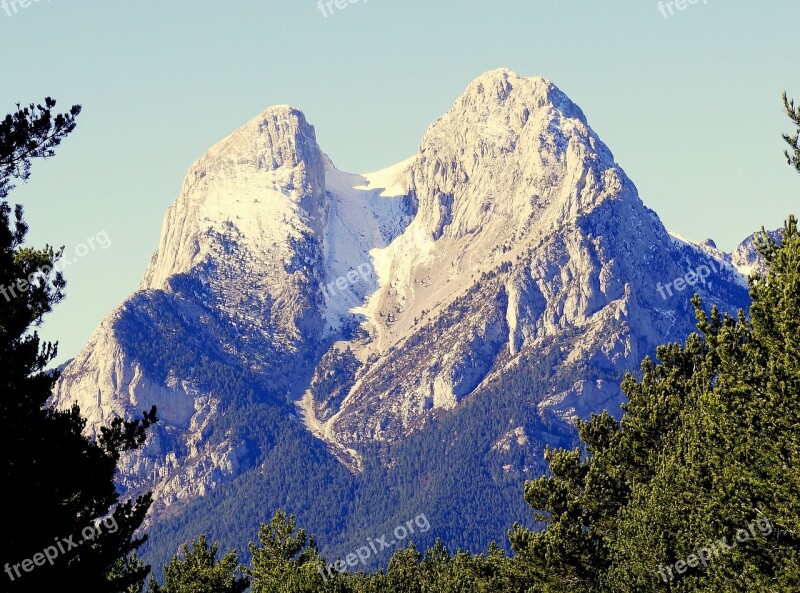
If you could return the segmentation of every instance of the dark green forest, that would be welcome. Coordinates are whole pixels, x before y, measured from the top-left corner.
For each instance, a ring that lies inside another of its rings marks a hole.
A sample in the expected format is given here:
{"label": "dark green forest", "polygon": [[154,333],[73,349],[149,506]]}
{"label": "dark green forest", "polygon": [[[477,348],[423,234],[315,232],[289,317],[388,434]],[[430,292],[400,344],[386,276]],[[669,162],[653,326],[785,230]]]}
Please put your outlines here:
{"label": "dark green forest", "polygon": [[[397,448],[372,451],[371,459],[392,461],[392,473],[376,460],[361,479],[326,463],[327,451],[300,426],[285,428],[284,397],[257,378],[231,373],[224,363],[179,359],[192,339],[186,320],[162,318],[151,328],[144,319],[122,338],[156,368],[185,370],[200,384],[233,395],[219,435],[256,423],[261,430],[247,433],[248,463],[263,465],[215,491],[190,516],[195,537],[164,566],[152,570],[136,553],[144,545],[166,551],[180,544],[156,526],[143,535],[140,528],[152,500],[146,492],[129,501],[114,487],[114,470],[122,452],[142,447],[149,431],[158,430],[156,409],[136,421],[115,421],[95,438],[85,437],[78,408],[59,413],[46,403],[58,373],[46,369],[57,348],[40,342],[34,329],[63,296],[65,280],[51,269],[61,252],[47,245],[41,251],[22,246],[27,230],[22,208],[6,203],[14,182],[28,179],[33,159],[51,157],[62,140],[73,131],[80,107],[58,115],[50,98],[42,105],[23,108],[0,122],[0,283],[5,286],[30,277],[32,288],[0,302],[0,431],[4,453],[3,482],[9,497],[3,507],[3,592],[68,590],[182,593],[269,592],[553,593],[684,592],[791,592],[800,590],[800,233],[796,218],[790,216],[776,241],[763,228],[758,247],[767,271],[749,278],[751,306],[733,317],[692,298],[696,328],[682,343],[664,344],[621,384],[627,399],[621,420],[606,412],[577,423],[578,442],[561,442],[543,421],[525,428],[538,439],[518,463],[540,476],[518,485],[516,479],[491,476],[501,486],[489,497],[485,489],[462,478],[462,466],[481,464],[501,420],[522,412],[546,388],[547,373],[504,377],[492,389],[493,398],[476,398]],[[329,490],[323,507],[303,511],[328,530],[347,533],[333,557],[323,557],[315,537],[303,529],[303,517],[293,514],[291,494],[320,485]],[[486,541],[482,554],[458,551],[459,533],[434,533],[422,527],[451,512],[473,515],[470,538]],[[359,562],[371,538],[396,532],[400,515],[416,530],[393,549],[386,569]],[[239,517],[225,512],[226,496],[245,497],[260,490],[265,479],[275,486],[269,520],[252,529],[263,508]],[[77,533],[94,523],[98,535],[39,563],[42,533]],[[784,96],[784,107],[795,131],[785,135],[787,163],[800,173],[800,109]],[[365,503],[373,520],[337,526],[338,508]],[[489,512],[509,518],[507,534],[496,534],[482,529],[480,517]],[[463,495],[453,502],[436,496],[441,484],[457,484]],[[250,543],[235,550],[216,543],[240,537],[249,530]],[[442,461],[437,468],[420,467],[420,450]],[[154,336],[185,345],[148,350]],[[426,484],[415,496],[399,497],[405,487]],[[335,361],[347,381],[347,360]],[[199,356],[214,345],[192,345]],[[32,558],[37,570],[26,570],[25,559]],[[319,390],[338,388],[336,379]],[[209,350],[208,360],[225,358]],[[413,501],[398,509],[398,500]]]}

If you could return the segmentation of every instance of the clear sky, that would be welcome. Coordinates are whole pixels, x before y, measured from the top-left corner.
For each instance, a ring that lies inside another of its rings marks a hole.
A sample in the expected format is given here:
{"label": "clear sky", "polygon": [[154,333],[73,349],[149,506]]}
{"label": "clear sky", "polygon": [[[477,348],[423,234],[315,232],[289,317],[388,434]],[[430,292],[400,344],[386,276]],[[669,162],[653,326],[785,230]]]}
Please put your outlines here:
{"label": "clear sky", "polygon": [[727,251],[760,226],[777,227],[789,212],[800,213],[798,177],[784,164],[780,134],[790,129],[779,104],[783,89],[800,98],[800,65],[796,62],[800,3],[796,0],[700,0],[681,9],[651,0],[360,0],[323,15],[316,0],[37,0],[7,1],[0,8],[0,46],[4,56],[0,79],[0,115],[12,111],[15,105],[55,97],[63,109],[76,102],[84,106],[77,129],[51,161],[36,164],[31,181],[11,194],[13,200],[25,204],[32,243],[66,245],[68,254],[86,253],[66,269],[69,296],[45,322],[42,334],[61,343],[60,361],[78,352],[102,318],[135,290],[157,245],[165,210],[176,198],[187,168],[209,147],[272,104],[289,103],[303,110],[316,129],[320,145],[341,169],[359,173],[379,169],[413,155],[426,128],[445,112],[473,78],[490,69],[507,66],[521,74],[546,76],[582,107],[591,124],[638,187],[645,204],[657,211],[668,228],[696,241],[711,238]]}

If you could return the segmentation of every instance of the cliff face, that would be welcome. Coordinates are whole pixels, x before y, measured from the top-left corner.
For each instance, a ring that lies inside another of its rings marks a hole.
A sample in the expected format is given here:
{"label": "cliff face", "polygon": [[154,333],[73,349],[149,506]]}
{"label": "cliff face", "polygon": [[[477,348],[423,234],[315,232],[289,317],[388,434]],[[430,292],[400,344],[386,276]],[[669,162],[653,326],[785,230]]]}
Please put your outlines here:
{"label": "cliff face", "polygon": [[[549,81],[498,69],[479,78],[425,134],[418,154],[407,166],[405,180],[416,215],[403,232],[387,246],[370,250],[370,264],[378,271],[378,284],[358,310],[369,337],[349,344],[361,364],[343,389],[329,395],[312,388],[301,403],[308,426],[323,439],[354,450],[371,441],[399,441],[424,425],[435,409],[453,409],[466,397],[479,394],[488,381],[521,366],[532,365],[555,345],[568,351],[554,374],[579,376],[570,389],[556,389],[538,404],[540,412],[564,420],[608,408],[618,412],[622,397],[616,378],[663,342],[684,337],[692,328],[687,294],[665,300],[656,287],[684,275],[690,260],[723,262],[725,256],[673,241],[655,214],[644,206],[632,182],[614,161],[611,152],[592,131],[580,109]],[[736,272],[728,268],[697,289],[713,301],[719,290],[725,291],[724,308],[745,300]],[[330,369],[323,363],[314,379],[318,384]]]}
{"label": "cliff face", "polygon": [[[137,490],[153,486],[159,503],[167,506],[177,500],[192,498],[239,474],[249,456],[244,440],[225,438],[212,443],[207,436],[219,418],[220,404],[227,394],[207,391],[191,369],[202,360],[213,360],[259,375],[268,375],[276,389],[289,391],[295,378],[291,374],[301,372],[319,347],[323,312],[316,287],[322,262],[321,234],[324,226],[325,197],[324,158],[317,145],[314,130],[298,110],[283,106],[270,108],[215,146],[190,168],[179,197],[166,214],[159,246],[137,292],[104,320],[82,352],[67,366],[55,392],[55,400],[64,407],[77,400],[92,430],[116,415],[128,416],[155,404],[162,422],[144,452],[125,460],[121,480],[123,485]],[[169,357],[179,355],[181,365]],[[179,345],[171,340],[181,335]]]}

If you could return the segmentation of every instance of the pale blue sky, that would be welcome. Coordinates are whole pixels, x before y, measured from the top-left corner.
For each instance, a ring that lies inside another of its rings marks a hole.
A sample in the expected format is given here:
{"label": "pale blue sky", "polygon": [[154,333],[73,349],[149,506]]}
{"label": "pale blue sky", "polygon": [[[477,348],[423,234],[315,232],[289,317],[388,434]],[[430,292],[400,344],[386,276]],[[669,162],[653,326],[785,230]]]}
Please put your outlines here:
{"label": "pale blue sky", "polygon": [[523,75],[547,76],[581,106],[594,128],[668,228],[696,240],[712,237],[725,250],[762,225],[776,228],[790,211],[798,212],[798,179],[783,162],[780,133],[789,129],[778,100],[784,88],[800,98],[800,68],[796,60],[800,4],[797,0],[703,0],[665,19],[654,0],[495,0],[491,1],[379,0],[350,4],[325,18],[314,0],[154,1],[40,0],[10,16],[0,8],[0,46],[4,56],[0,86],[0,115],[12,110],[16,101],[31,102],[50,94],[65,108],[75,102],[85,106],[77,129],[53,161],[36,164],[31,182],[11,195],[26,206],[32,242],[66,244],[68,251],[105,230],[111,247],[93,251],[67,268],[68,298],[44,324],[44,336],[61,341],[61,360],[78,352],[101,319],[135,289],[157,244],[164,212],[176,197],[187,168],[211,145],[272,104],[289,103],[303,110],[316,129],[319,143],[340,168],[358,173],[379,169],[413,155],[427,126],[444,113],[473,77],[503,65]]}

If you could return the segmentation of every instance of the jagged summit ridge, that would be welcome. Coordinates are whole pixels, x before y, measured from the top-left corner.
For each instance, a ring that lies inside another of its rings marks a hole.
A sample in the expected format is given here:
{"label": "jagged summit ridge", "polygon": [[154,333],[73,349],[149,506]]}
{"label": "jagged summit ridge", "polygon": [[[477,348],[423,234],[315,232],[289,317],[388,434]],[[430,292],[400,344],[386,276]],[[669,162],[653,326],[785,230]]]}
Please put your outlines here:
{"label": "jagged summit ridge", "polygon": [[[470,104],[485,107],[491,111],[495,110],[493,106],[500,106],[507,110],[518,113],[520,126],[525,124],[530,112],[553,107],[566,117],[587,123],[584,113],[571,99],[549,80],[543,77],[535,76],[525,77],[507,68],[499,68],[482,74],[469,83],[462,95],[455,101],[450,113],[462,113],[468,110]],[[529,114],[523,113],[527,109]]]}
{"label": "jagged summit ridge", "polygon": [[592,199],[603,197],[602,192],[580,192],[588,185],[622,186],[624,174],[615,166],[612,154],[589,127],[582,111],[552,83],[543,78],[526,78],[506,69],[492,71],[474,80],[449,111],[428,129],[421,143],[418,160],[413,170],[411,187],[420,205],[421,222],[436,240],[443,235],[462,236],[478,229],[494,232],[493,224],[523,230],[533,216],[546,217],[544,210],[557,202],[561,211],[550,213],[556,218],[570,216],[593,206]]}
{"label": "jagged summit ridge", "polygon": [[267,241],[285,242],[289,237],[297,237],[310,229],[319,230],[325,190],[324,158],[316,140],[315,131],[302,112],[288,105],[280,105],[269,108],[214,146],[190,167],[177,200],[168,210],[164,220],[159,248],[141,284],[141,289],[164,288],[170,277],[187,272],[208,258],[210,250],[209,239],[213,234],[226,233],[232,228],[238,229],[244,242],[253,250],[262,253]]}

